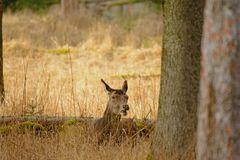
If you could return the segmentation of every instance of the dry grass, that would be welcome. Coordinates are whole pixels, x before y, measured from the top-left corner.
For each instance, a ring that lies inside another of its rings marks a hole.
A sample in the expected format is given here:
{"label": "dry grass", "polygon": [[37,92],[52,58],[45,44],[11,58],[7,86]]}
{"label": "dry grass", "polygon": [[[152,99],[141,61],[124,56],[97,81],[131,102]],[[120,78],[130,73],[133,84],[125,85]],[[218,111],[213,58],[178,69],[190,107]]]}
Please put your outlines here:
{"label": "dry grass", "polygon": [[[17,116],[22,115],[43,115],[64,116],[68,115],[75,116],[92,116],[97,117],[101,116],[105,108],[107,97],[100,82],[101,77],[115,88],[122,86],[123,78],[128,79],[129,87],[129,99],[130,111],[128,116],[140,118],[146,117],[156,119],[159,88],[160,60],[161,49],[159,45],[161,31],[161,22],[156,14],[152,13],[134,21],[134,26],[130,31],[124,29],[124,24],[121,24],[116,21],[109,21],[94,17],[83,9],[79,15],[73,15],[70,19],[66,20],[61,17],[57,7],[51,10],[47,15],[37,15],[29,11],[18,13],[5,13],[3,19],[4,53],[4,75],[6,95],[6,103],[0,106],[0,115],[4,116],[9,115]],[[97,148],[81,139],[78,129],[72,129],[67,137],[58,136],[36,137],[31,134],[14,134],[4,137],[0,137],[0,141],[1,147],[0,151],[1,159],[114,159],[144,159],[148,151],[149,141],[144,141],[132,148],[126,144],[119,146],[108,145],[102,148]],[[149,27],[144,27],[147,23]]]}
{"label": "dry grass", "polygon": [[86,141],[81,135],[80,126],[74,126],[61,133],[58,136],[49,134],[48,136],[44,137],[37,137],[31,134],[14,134],[4,137],[0,137],[0,141],[1,145],[0,148],[1,160],[20,160],[18,159],[27,160],[33,159],[35,160],[39,159],[56,160],[70,160],[68,159],[77,160],[86,160],[84,159],[93,160],[111,159],[118,160],[131,160],[141,160],[146,159],[146,157],[149,152],[149,148],[150,144],[149,141],[144,140],[140,142],[134,147],[127,143],[119,145],[114,145],[110,143],[104,146],[97,146],[93,144]]}

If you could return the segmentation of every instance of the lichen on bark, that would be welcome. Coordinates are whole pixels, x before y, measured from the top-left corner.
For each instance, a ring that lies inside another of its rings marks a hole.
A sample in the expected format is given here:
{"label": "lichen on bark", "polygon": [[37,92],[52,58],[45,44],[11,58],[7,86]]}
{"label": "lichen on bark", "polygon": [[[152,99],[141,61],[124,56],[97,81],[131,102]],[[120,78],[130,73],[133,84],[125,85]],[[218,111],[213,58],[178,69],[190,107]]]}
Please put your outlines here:
{"label": "lichen on bark", "polygon": [[197,159],[200,160],[236,160],[240,159],[240,154],[239,150],[240,146],[240,101],[239,103],[240,95],[240,30],[239,26],[240,22],[240,5],[238,1],[234,0],[206,0],[204,28],[202,46],[202,61],[200,91],[200,102],[198,116],[198,143],[197,152],[198,150]]}

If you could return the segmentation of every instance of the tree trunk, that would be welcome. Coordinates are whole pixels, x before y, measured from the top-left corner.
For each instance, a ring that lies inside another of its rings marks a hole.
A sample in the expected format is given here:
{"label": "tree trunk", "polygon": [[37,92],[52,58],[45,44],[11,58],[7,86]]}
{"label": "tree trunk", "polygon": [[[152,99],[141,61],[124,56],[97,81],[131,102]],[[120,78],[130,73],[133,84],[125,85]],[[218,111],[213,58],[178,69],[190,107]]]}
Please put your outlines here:
{"label": "tree trunk", "polygon": [[62,12],[64,16],[67,16],[72,13],[77,11],[78,7],[78,0],[61,0]]}
{"label": "tree trunk", "polygon": [[196,159],[195,150],[197,122],[197,104],[199,87],[200,59],[200,52],[203,18],[204,0],[166,0],[163,6],[164,25],[163,46],[161,72],[160,95],[159,99],[158,118],[156,126],[155,135],[151,146],[153,157],[154,159],[167,160],[192,160]]}
{"label": "tree trunk", "polygon": [[202,47],[202,62],[200,92],[200,103],[198,115],[198,144],[197,151],[198,149],[197,160],[240,160],[240,3],[236,0],[207,0],[205,11],[205,17],[203,38]]}
{"label": "tree trunk", "polygon": [[3,46],[2,31],[2,23],[3,7],[3,0],[0,0],[0,100],[1,104],[3,102],[5,97],[4,89],[4,85],[3,70]]}

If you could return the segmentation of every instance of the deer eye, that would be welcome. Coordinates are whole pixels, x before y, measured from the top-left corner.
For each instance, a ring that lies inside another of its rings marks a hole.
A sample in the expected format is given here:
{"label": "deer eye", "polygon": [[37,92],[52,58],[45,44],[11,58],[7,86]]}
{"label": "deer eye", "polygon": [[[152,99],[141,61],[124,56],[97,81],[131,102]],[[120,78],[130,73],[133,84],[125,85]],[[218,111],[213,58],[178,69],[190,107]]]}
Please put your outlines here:
{"label": "deer eye", "polygon": [[113,97],[112,95],[112,99],[116,99],[118,97],[114,95]]}

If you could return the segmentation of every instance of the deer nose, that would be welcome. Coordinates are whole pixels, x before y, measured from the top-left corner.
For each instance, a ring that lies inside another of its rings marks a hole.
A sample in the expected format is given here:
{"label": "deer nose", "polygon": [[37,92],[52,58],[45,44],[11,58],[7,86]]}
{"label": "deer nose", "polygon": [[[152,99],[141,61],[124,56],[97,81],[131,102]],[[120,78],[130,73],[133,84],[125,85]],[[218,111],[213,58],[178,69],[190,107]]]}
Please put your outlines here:
{"label": "deer nose", "polygon": [[125,105],[122,107],[126,110],[129,110],[129,105]]}

